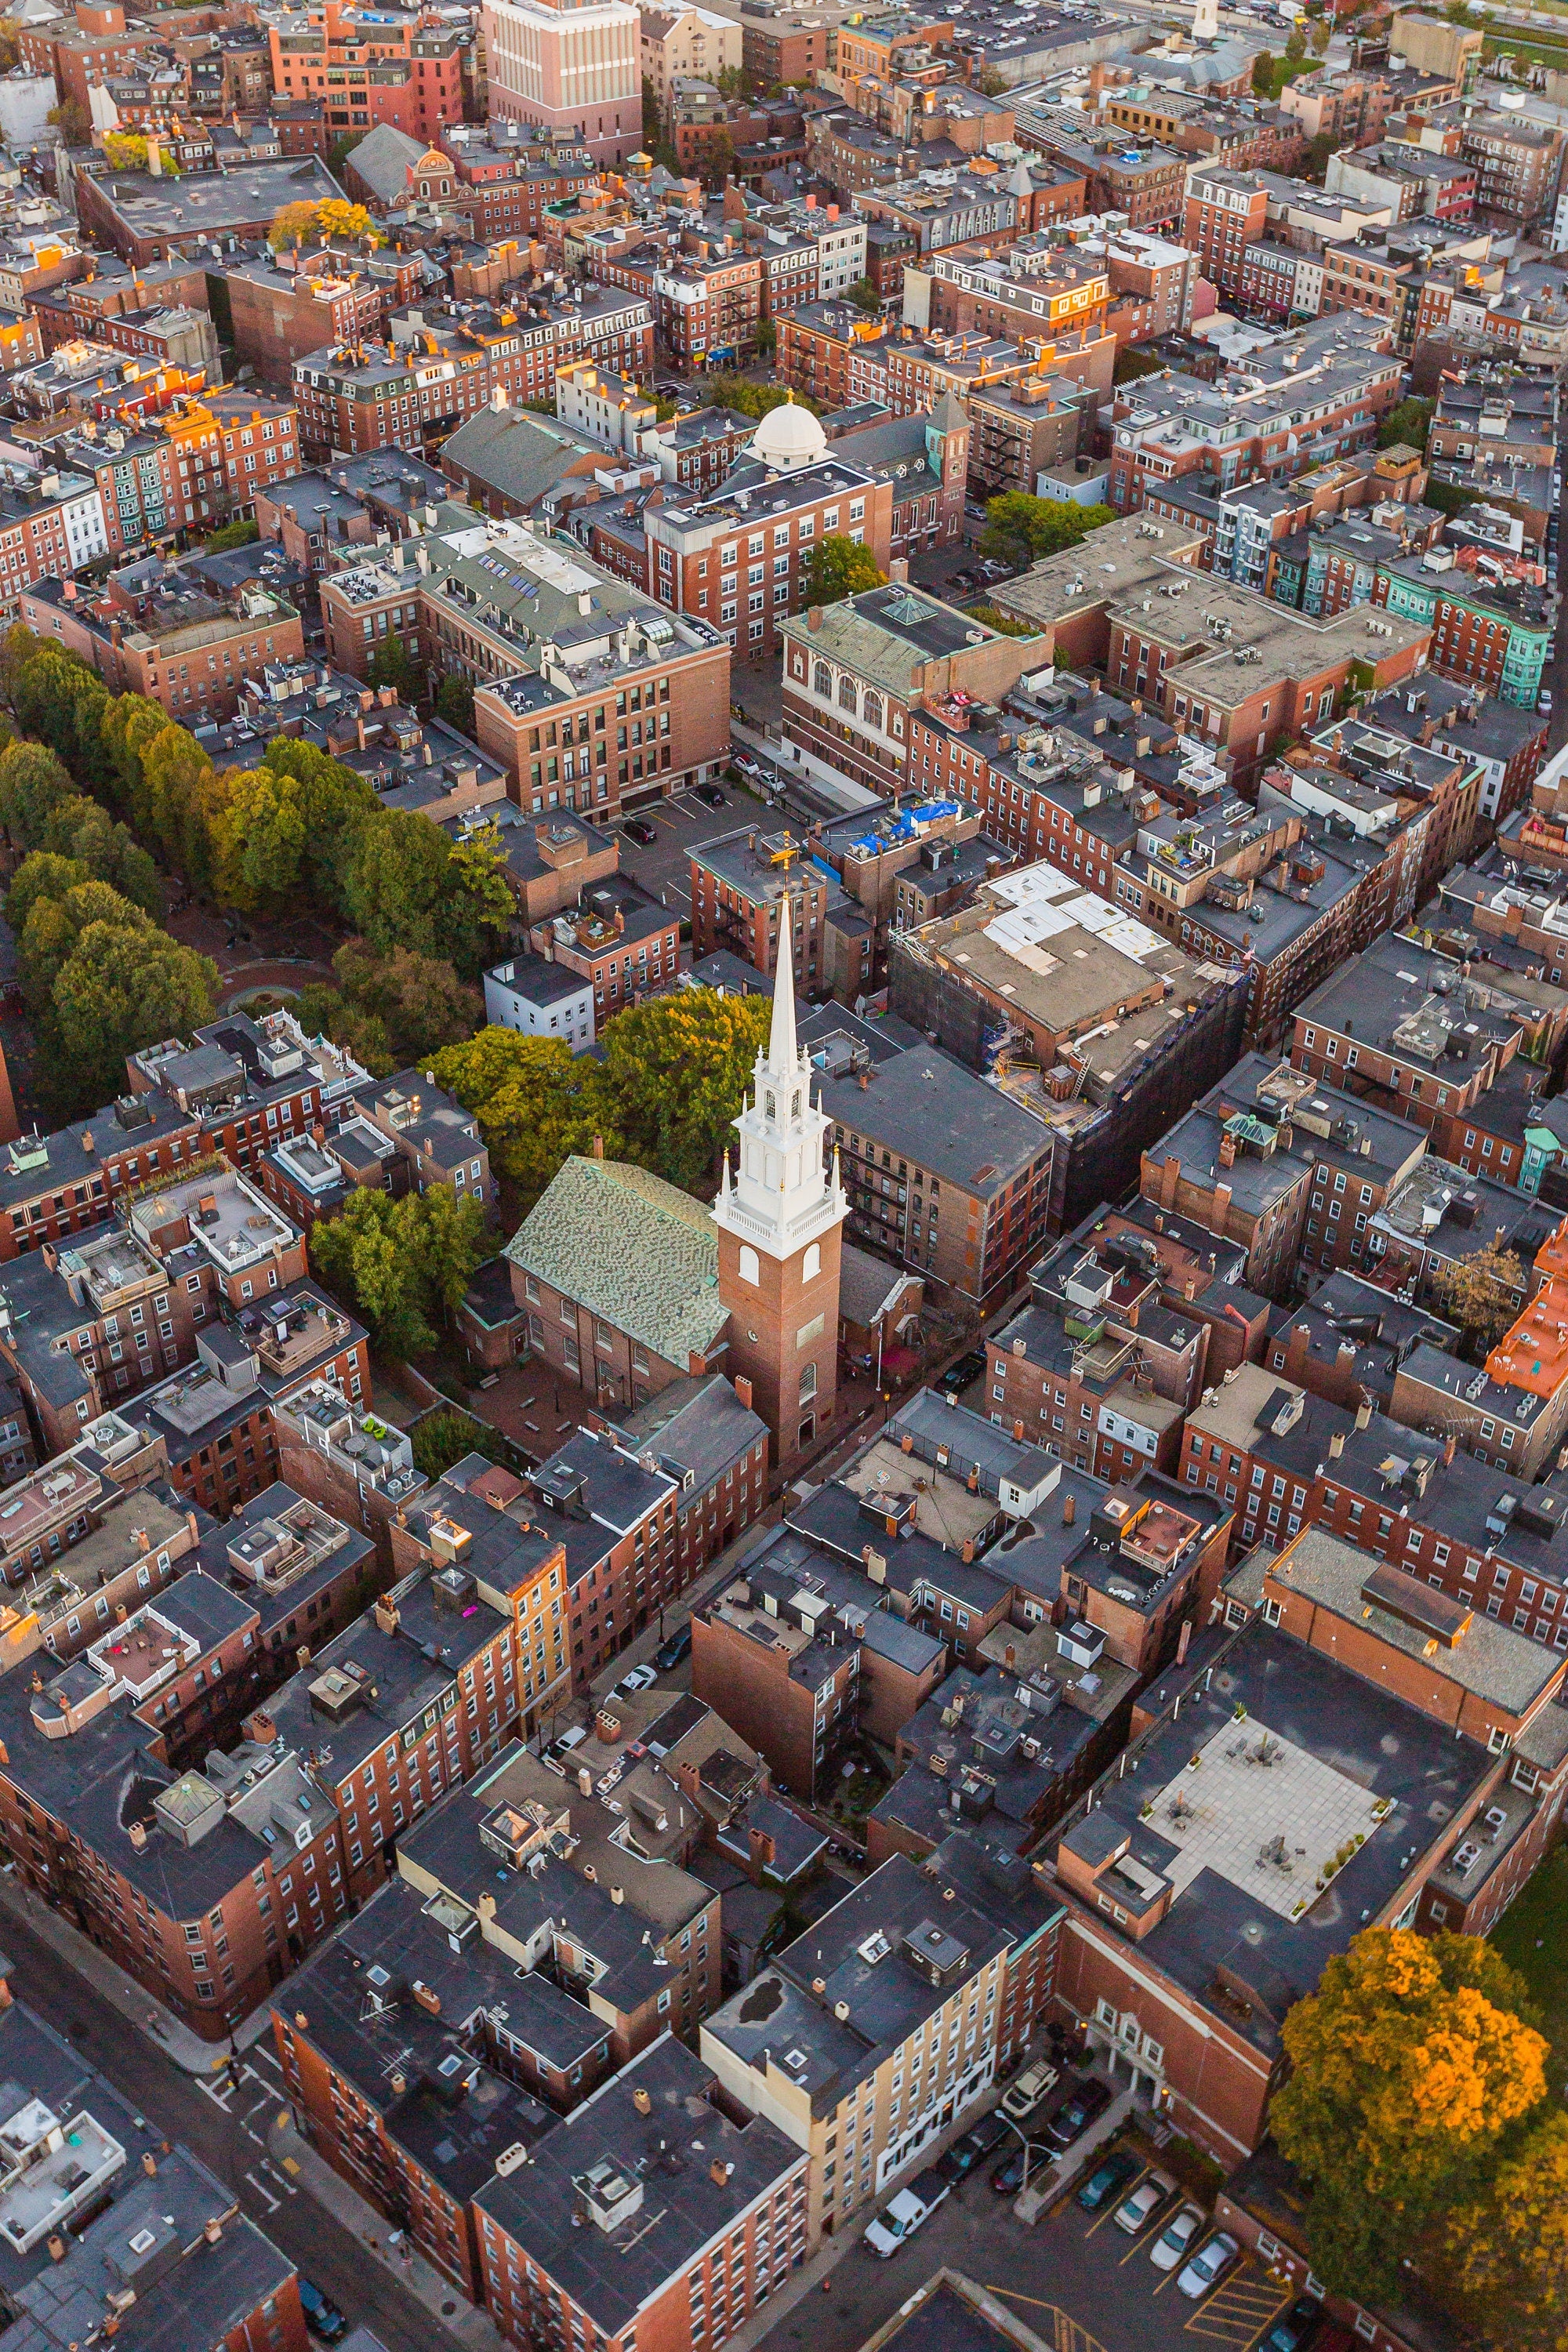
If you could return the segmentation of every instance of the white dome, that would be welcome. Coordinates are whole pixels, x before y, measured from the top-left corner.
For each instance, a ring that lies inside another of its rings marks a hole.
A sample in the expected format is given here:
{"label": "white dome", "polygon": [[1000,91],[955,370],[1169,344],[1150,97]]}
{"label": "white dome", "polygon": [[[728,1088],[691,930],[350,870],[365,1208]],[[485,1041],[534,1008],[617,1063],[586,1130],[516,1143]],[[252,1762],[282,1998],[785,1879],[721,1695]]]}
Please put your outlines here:
{"label": "white dome", "polygon": [[759,459],[773,473],[792,473],[817,461],[826,454],[827,439],[821,423],[812,412],[787,400],[763,416],[752,438],[748,454]]}

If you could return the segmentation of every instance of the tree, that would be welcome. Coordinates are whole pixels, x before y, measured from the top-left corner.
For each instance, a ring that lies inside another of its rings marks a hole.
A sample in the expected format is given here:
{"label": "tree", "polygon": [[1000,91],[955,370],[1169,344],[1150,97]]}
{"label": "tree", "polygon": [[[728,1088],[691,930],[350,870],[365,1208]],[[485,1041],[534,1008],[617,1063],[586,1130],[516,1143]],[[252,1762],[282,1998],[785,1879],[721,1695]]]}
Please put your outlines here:
{"label": "tree", "polygon": [[169,1035],[186,1035],[214,1016],[217,972],[211,961],[184,947],[142,918],[135,929],[101,921],[89,924],[57,975],[43,1043],[59,1045],[55,1085],[86,1110],[124,1090],[126,1055]]}
{"label": "tree", "polygon": [[453,1465],[471,1453],[479,1453],[490,1461],[505,1464],[510,1460],[510,1449],[500,1431],[456,1407],[441,1407],[424,1414],[409,1431],[415,1465],[431,1483],[437,1482]]}
{"label": "tree", "polygon": [[438,1306],[448,1321],[460,1307],[483,1254],[486,1218],[479,1198],[438,1182],[424,1192],[425,1227],[420,1263],[431,1304]]}
{"label": "tree", "polygon": [[34,908],[40,900],[62,900],[70,890],[92,878],[86,867],[74,859],[47,852],[36,852],[26,857],[15,875],[5,905],[5,919],[19,940]]}
{"label": "tree", "polygon": [[389,1050],[398,1064],[426,1066],[444,1048],[470,1037],[484,1021],[481,992],[461,982],[450,962],[397,947],[387,956],[374,954],[363,940],[352,940],[339,949],[332,961],[342,1001],[353,1012],[378,1022]]}
{"label": "tree", "polygon": [[1287,64],[1294,66],[1300,63],[1306,53],[1306,36],[1300,26],[1293,26],[1287,40],[1285,57]]}
{"label": "tree", "polygon": [[390,635],[376,646],[366,667],[366,682],[374,688],[392,687],[405,708],[411,709],[425,695],[426,682],[422,669],[410,657],[402,639]]}
{"label": "tree", "polygon": [[89,877],[108,883],[153,919],[161,922],[165,907],[157,865],[121,823],[117,824],[100,803],[75,793],[70,798],[57,803],[44,826],[37,846],[79,865]]}
{"label": "tree", "polygon": [[109,885],[91,878],[69,886],[63,893],[51,889],[34,891],[25,925],[18,940],[18,973],[24,998],[37,1017],[48,1010],[61,970],[87,929],[95,925],[150,933],[153,928],[145,916]]}
{"label": "tree", "polygon": [[721,96],[728,100],[749,100],[752,94],[752,78],[742,68],[728,67],[720,69],[714,79],[714,86]]}
{"label": "tree", "polygon": [[776,350],[777,337],[776,325],[771,320],[765,320],[759,322],[756,336],[756,346],[759,358],[771,358]]}
{"label": "tree", "polygon": [[426,1230],[423,1196],[410,1193],[395,1201],[383,1192],[354,1188],[338,1217],[316,1222],[310,1237],[310,1264],[321,1280],[365,1323],[378,1349],[397,1360],[427,1351],[435,1343],[435,1332],[426,1318],[424,1255]]}
{"label": "tree", "polygon": [[987,502],[987,522],[977,544],[982,554],[1019,567],[1076,544],[1089,533],[1114,520],[1110,509],[1102,506],[1084,507],[1072,500],[1044,499],[1014,490]]}
{"label": "tree", "polygon": [[329,151],[327,159],[328,170],[334,181],[342,184],[345,165],[353,150],[366,134],[363,131],[353,131],[341,136],[333,142]]}
{"label": "tree", "polygon": [[878,315],[881,309],[881,298],[875,284],[870,278],[863,277],[849,289],[848,299],[858,309],[868,315]]}
{"label": "tree", "polygon": [[14,741],[0,755],[0,824],[12,842],[26,850],[42,846],[47,824],[61,803],[79,798],[70,774],[54,752],[37,742]]}
{"label": "tree", "polygon": [[700,165],[700,176],[710,189],[721,191],[733,172],[735,161],[735,148],[727,131],[719,131],[705,146]]}
{"label": "tree", "polygon": [[1313,2266],[1332,2288],[1363,2301],[1384,2301],[1399,2285],[1401,2259],[1421,2245],[1434,2224],[1476,2190],[1486,2159],[1506,2128],[1531,2114],[1544,2097],[1547,2042],[1523,2018],[1523,1982],[1487,1943],[1472,1937],[1373,1928],[1328,1962],[1316,1991],[1289,2009],[1280,2032],[1293,2071],[1270,2110],[1276,2141],[1311,2186],[1307,2225]]}
{"label": "tree", "polygon": [[345,875],[364,828],[380,822],[383,811],[376,791],[364,778],[310,743],[279,737],[267,748],[262,767],[293,780],[299,788],[298,804],[306,833],[300,868],[301,884],[314,903],[325,912],[339,914],[342,908]]}
{"label": "tree", "polygon": [[700,989],[679,992],[624,1011],[607,1024],[602,1034],[604,1076],[630,1153],[671,1181],[691,1191],[713,1176],[768,1034],[773,1004],[766,994],[740,996]]}
{"label": "tree", "polygon": [[138,135],[105,131],[102,141],[102,152],[113,169],[127,171],[146,171],[148,160],[148,146],[146,137]]}
{"label": "tree", "polygon": [[1168,363],[1152,353],[1141,351],[1129,344],[1119,349],[1113,369],[1113,383],[1118,385],[1147,376],[1165,373]]}
{"label": "tree", "polygon": [[433,1066],[436,1080],[477,1118],[495,1171],[531,1206],[571,1152],[590,1152],[596,1135],[610,1157],[626,1156],[602,1069],[595,1061],[576,1061],[562,1041],[524,1035],[501,1026],[491,1026],[437,1055]]}
{"label": "tree", "polygon": [[1255,59],[1252,71],[1252,88],[1255,94],[1268,99],[1274,98],[1276,88],[1276,75],[1279,62],[1271,53],[1265,51]]}
{"label": "tree", "polygon": [[1436,403],[1432,400],[1411,395],[1401,401],[1385,412],[1379,424],[1377,434],[1377,446],[1384,449],[1403,443],[1424,454],[1426,449],[1428,431]]}
{"label": "tree", "polygon": [[47,121],[58,130],[61,141],[68,148],[85,146],[89,142],[91,132],[90,119],[76,99],[67,99],[59,105],[48,110]]}
{"label": "tree", "polygon": [[442,677],[435,694],[434,708],[437,716],[458,731],[473,740],[475,732],[474,688],[471,681],[459,672],[449,672]]}
{"label": "tree", "polygon": [[387,955],[401,945],[422,956],[447,959],[463,973],[475,974],[503,940],[515,910],[495,827],[487,824],[456,845],[422,813],[383,810],[374,823],[367,824],[356,835],[343,882],[343,911],[375,954]]}
{"label": "tree", "polygon": [[300,200],[284,205],[275,214],[268,233],[268,244],[275,251],[301,247],[316,231],[318,209],[314,202]]}
{"label": "tree", "polygon": [[710,404],[760,419],[778,405],[791,401],[816,415],[821,413],[818,404],[805,395],[780,383],[758,384],[742,375],[722,371],[709,379],[707,389]]}
{"label": "tree", "polygon": [[1568,2336],[1568,2117],[1556,2112],[1537,2124],[1501,2163],[1482,2194],[1459,2208],[1451,2220],[1447,2242],[1447,2286],[1462,2308],[1467,2306],[1479,2336],[1510,2347],[1510,2352],[1562,2352]]}
{"label": "tree", "polygon": [[297,782],[275,769],[226,772],[218,779],[205,814],[210,851],[212,888],[218,904],[248,912],[264,907],[280,910],[298,897],[307,834]]}
{"label": "tree", "polygon": [[974,88],[983,95],[994,98],[1001,96],[1010,86],[1002,73],[994,67],[988,66],[982,68],[974,79]]}
{"label": "tree", "polygon": [[1329,160],[1341,147],[1340,134],[1325,131],[1317,134],[1309,142],[1301,175],[1320,185],[1324,181]]}
{"label": "tree", "polygon": [[642,148],[652,156],[663,141],[663,128],[656,88],[650,78],[644,76],[641,84],[642,106]]}
{"label": "tree", "polygon": [[332,241],[379,243],[384,242],[368,210],[363,205],[336,197],[324,200],[316,208],[316,228],[321,238]]}
{"label": "tree", "polygon": [[1492,1349],[1515,1319],[1523,1299],[1525,1275],[1519,1256],[1493,1242],[1468,1259],[1449,1262],[1433,1269],[1430,1286],[1439,1307],[1460,1325],[1472,1347],[1479,1353]]}
{"label": "tree", "polygon": [[259,539],[259,525],[254,520],[237,520],[228,523],[211,534],[205,542],[205,552],[211,555],[257,542]]}
{"label": "tree", "polygon": [[825,605],[884,584],[885,578],[868,547],[839,533],[830,533],[813,548],[805,568],[805,600],[808,604]]}

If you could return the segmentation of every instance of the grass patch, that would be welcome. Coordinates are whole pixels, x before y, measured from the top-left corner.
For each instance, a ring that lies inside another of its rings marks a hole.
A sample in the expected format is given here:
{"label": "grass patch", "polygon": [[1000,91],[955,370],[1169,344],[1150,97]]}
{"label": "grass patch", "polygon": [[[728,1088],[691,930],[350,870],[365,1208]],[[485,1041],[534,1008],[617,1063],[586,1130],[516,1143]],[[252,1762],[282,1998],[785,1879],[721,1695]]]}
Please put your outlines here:
{"label": "grass patch", "polygon": [[1541,2013],[1542,2029],[1549,2037],[1560,2068],[1568,2061],[1568,1839],[1555,1844],[1490,1935],[1495,1950],[1521,1974]]}

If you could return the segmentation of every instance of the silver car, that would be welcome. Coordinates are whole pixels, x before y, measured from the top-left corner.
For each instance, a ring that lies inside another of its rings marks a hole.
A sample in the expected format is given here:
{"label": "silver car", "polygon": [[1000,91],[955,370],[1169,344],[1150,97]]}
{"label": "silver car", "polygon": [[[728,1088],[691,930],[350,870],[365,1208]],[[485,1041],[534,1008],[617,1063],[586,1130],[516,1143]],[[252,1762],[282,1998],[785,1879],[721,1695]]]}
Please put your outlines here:
{"label": "silver car", "polygon": [[1237,2241],[1225,2232],[1217,2232],[1208,2240],[1181,2272],[1176,2282],[1180,2293],[1194,2300],[1202,2298],[1225,2277],[1239,2257],[1240,2249]]}
{"label": "silver car", "polygon": [[1137,2235],[1157,2211],[1175,2191],[1176,2184],[1173,2178],[1157,2171],[1151,2171],[1115,2211],[1115,2226],[1130,2234]]}
{"label": "silver car", "polygon": [[1177,2212],[1150,2249],[1150,2259],[1157,2269],[1167,2273],[1184,2261],[1194,2240],[1204,2226],[1205,2217],[1199,2209],[1189,2203]]}

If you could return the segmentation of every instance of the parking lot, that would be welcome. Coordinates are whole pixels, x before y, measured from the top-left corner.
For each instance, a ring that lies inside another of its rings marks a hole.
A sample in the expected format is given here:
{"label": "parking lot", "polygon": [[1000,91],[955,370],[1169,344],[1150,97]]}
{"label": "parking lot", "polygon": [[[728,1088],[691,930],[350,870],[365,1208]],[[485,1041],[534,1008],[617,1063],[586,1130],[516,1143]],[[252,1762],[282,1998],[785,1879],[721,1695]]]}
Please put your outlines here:
{"label": "parking lot", "polygon": [[621,871],[685,919],[690,913],[689,852],[694,845],[755,822],[762,804],[727,776],[720,783],[728,805],[717,810],[710,808],[689,791],[666,801],[649,802],[635,813],[656,829],[658,839],[653,844],[640,845],[622,826],[616,828]]}
{"label": "parking lot", "polygon": [[[1099,2149],[1088,2170],[1106,2154],[1126,2150],[1136,2168],[1099,2211],[1085,2212],[1077,2202],[1078,2179],[1032,2227],[1016,2220],[1012,2200],[992,2190],[995,2158],[987,2158],[946,2200],[899,2252],[884,2262],[857,2242],[831,2271],[828,2286],[807,2294],[763,2337],[759,2352],[788,2352],[804,2343],[814,2352],[854,2352],[939,2266],[951,2265],[1009,2304],[1047,2343],[1068,2340],[1053,2315],[1059,2311],[1100,2352],[1196,2352],[1205,2346],[1250,2352],[1289,2304],[1292,2294],[1269,2279],[1255,2257],[1244,2256],[1206,2296],[1194,2301],[1178,2289],[1181,2264],[1162,2272],[1150,2259],[1152,2248],[1185,2201],[1207,2212],[1210,2199],[1180,2184],[1133,2236],[1116,2225],[1115,2211],[1153,2168],[1172,2173],[1172,2155],[1151,2146],[1129,2125]],[[1189,2244],[1194,2253],[1213,2232],[1206,2219]],[[858,2242],[871,2216],[869,2210],[851,2225]]]}

